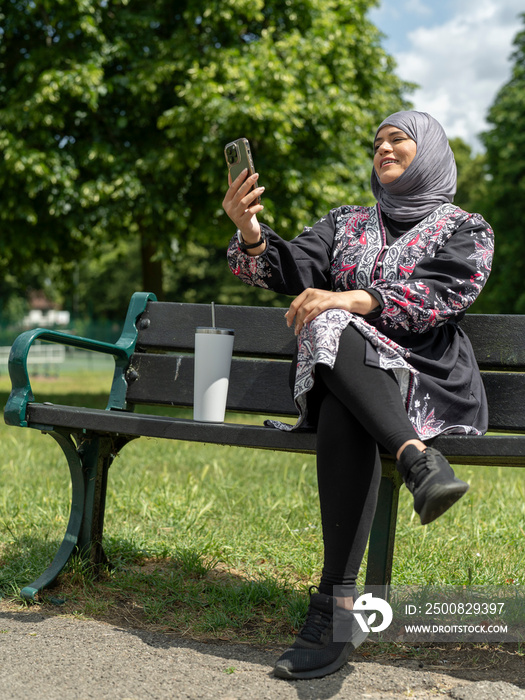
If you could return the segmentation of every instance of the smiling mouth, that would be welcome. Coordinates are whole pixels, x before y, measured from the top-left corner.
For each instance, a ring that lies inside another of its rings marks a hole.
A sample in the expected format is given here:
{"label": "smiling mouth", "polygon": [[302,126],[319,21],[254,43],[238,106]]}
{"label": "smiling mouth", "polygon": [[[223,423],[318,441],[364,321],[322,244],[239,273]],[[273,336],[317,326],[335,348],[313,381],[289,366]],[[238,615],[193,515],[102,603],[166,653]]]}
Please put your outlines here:
{"label": "smiling mouth", "polygon": [[390,160],[386,160],[381,163],[381,168],[382,168],[389,165],[397,164],[398,162],[399,161],[392,159],[388,159]]}

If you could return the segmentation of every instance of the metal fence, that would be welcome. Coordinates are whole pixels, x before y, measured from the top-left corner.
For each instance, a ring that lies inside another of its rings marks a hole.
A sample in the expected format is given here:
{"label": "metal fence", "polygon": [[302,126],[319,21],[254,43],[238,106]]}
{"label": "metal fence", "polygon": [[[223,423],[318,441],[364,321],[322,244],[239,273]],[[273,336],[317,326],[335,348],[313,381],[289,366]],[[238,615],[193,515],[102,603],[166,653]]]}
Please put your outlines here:
{"label": "metal fence", "polygon": [[[112,357],[98,353],[81,350],[53,343],[36,341],[33,345],[28,355],[28,366],[31,373],[37,375],[54,376],[58,375],[60,370],[73,371],[82,369],[96,371],[101,369],[112,368],[114,362]],[[114,342],[120,337],[121,327],[109,322],[105,323],[85,321],[73,324],[66,328],[62,326],[52,328],[74,335],[87,337],[106,342]],[[0,375],[5,375],[8,370],[8,359],[12,344],[18,335],[25,330],[30,330],[21,326],[0,324]]]}

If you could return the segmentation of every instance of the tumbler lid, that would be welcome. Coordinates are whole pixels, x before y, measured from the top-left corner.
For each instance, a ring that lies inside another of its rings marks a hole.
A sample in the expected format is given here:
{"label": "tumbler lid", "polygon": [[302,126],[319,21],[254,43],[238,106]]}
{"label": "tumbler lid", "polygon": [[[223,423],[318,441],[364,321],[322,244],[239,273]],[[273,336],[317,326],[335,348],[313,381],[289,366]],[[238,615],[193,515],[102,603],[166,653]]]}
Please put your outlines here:
{"label": "tumbler lid", "polygon": [[223,335],[234,335],[234,329],[229,329],[213,327],[196,327],[196,333],[212,334]]}

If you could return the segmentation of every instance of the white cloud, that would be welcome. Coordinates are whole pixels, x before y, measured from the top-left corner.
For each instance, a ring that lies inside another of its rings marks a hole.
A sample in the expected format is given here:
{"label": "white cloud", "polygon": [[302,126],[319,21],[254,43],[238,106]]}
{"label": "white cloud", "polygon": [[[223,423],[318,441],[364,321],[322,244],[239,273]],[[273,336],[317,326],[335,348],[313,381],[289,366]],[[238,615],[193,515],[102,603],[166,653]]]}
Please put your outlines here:
{"label": "white cloud", "polygon": [[509,59],[512,49],[512,41],[523,25],[518,14],[523,11],[523,0],[506,0],[504,7],[496,0],[456,0],[452,18],[444,23],[430,27],[421,27],[408,32],[408,49],[397,54],[398,73],[403,79],[418,83],[421,87],[411,97],[416,109],[429,112],[443,124],[449,137],[459,136],[478,149],[477,134],[487,128],[485,118],[498,90],[510,77],[511,66]]}
{"label": "white cloud", "polygon": [[432,9],[422,0],[406,0],[403,4],[403,9],[405,12],[417,14],[423,16],[428,16],[432,14]]}

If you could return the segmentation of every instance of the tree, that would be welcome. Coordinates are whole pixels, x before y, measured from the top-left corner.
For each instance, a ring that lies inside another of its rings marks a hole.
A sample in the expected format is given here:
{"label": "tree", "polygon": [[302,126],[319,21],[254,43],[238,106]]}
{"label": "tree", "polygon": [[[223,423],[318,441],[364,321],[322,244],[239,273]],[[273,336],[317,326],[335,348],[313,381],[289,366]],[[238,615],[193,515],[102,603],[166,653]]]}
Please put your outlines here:
{"label": "tree", "polygon": [[480,213],[484,216],[488,216],[487,201],[488,174],[485,153],[474,153],[471,147],[459,137],[450,140],[450,145],[454,154],[458,172],[457,189],[454,199],[454,203],[466,211]]}
{"label": "tree", "polygon": [[395,76],[393,62],[380,46],[380,34],[365,15],[376,0],[343,3],[335,0],[148,0],[6,0],[0,12],[0,185],[5,196],[1,211],[0,259],[12,269],[23,269],[31,261],[59,260],[82,272],[84,260],[98,260],[99,251],[108,244],[138,240],[145,288],[163,295],[163,261],[174,259],[178,266],[189,243],[205,249],[224,248],[232,229],[221,208],[226,179],[223,145],[242,134],[251,138],[256,164],[267,187],[265,220],[290,237],[331,207],[343,202],[367,200],[372,134],[384,115],[406,106],[401,94],[408,87]]}
{"label": "tree", "polygon": [[495,255],[493,271],[485,294],[491,310],[503,313],[525,313],[525,238],[523,233],[522,206],[525,199],[525,29],[517,34],[514,43],[515,49],[512,55],[513,67],[511,79],[498,93],[488,115],[488,121],[493,127],[482,136],[487,150],[487,160],[491,178],[488,201],[489,214],[488,218],[495,231]]}

